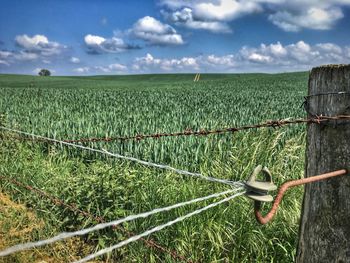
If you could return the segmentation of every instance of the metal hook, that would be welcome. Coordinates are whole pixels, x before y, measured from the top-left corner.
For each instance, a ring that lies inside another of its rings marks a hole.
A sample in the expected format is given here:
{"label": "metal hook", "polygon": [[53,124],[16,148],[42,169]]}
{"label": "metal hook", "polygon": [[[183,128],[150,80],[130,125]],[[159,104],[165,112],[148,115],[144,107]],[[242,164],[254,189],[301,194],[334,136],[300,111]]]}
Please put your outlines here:
{"label": "metal hook", "polygon": [[[260,210],[261,206],[261,202],[271,202],[273,199],[271,195],[267,195],[268,190],[267,189],[275,190],[277,187],[272,183],[272,179],[264,182],[263,183],[261,188],[257,181],[256,183],[254,176],[261,171],[261,168],[258,166],[254,171],[250,179],[246,182],[247,190],[246,196],[254,200],[255,212],[255,216],[257,220],[260,224],[265,224],[269,222],[274,216],[282,199],[285,192],[291,187],[299,186],[300,185],[327,179],[333,177],[344,175],[348,173],[346,169],[339,170],[319,175],[286,182],[280,187],[272,206],[271,210],[264,216],[261,215]],[[262,187],[263,188],[265,195],[261,194]],[[271,186],[268,188],[268,183]]]}

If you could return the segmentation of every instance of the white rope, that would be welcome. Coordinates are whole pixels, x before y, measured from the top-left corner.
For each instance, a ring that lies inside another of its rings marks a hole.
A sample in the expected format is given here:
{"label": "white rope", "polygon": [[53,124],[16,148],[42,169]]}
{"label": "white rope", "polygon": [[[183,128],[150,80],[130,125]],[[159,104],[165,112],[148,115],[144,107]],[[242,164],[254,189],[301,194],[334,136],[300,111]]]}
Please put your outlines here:
{"label": "white rope", "polygon": [[70,146],[81,149],[104,154],[110,156],[121,159],[135,162],[146,166],[158,168],[167,170],[183,175],[193,176],[213,182],[217,182],[238,187],[244,186],[243,182],[237,182],[224,179],[221,179],[205,176],[199,173],[194,173],[183,170],[177,169],[167,165],[153,163],[141,160],[133,157],[129,157],[121,155],[115,153],[111,153],[105,150],[101,150],[76,144],[71,143],[58,140],[25,132],[1,126],[0,125],[0,129],[1,129],[32,137],[65,145]]}
{"label": "white rope", "polygon": [[126,245],[130,243],[138,240],[143,237],[147,236],[151,234],[159,231],[178,222],[182,221],[192,216],[214,207],[218,205],[231,200],[239,196],[244,194],[244,192],[241,192],[226,198],[202,208],[185,215],[177,218],[162,225],[160,225],[144,232],[141,234],[134,236],[108,248],[103,249],[93,254],[91,254],[75,262],[76,263],[81,263],[86,262],[96,257],[110,252],[115,249],[119,248]]}
{"label": "white rope", "polygon": [[146,218],[151,215],[181,207],[187,205],[217,197],[227,194],[235,192],[243,188],[238,188],[236,189],[230,190],[219,193],[217,193],[207,196],[198,198],[188,201],[183,202],[169,206],[152,210],[148,212],[141,213],[136,215],[131,215],[124,218],[105,223],[98,224],[93,227],[88,228],[73,232],[64,232],[59,234],[52,238],[35,242],[30,242],[23,244],[19,244],[8,248],[0,252],[0,257],[6,256],[17,252],[42,246],[46,245],[65,239],[75,236],[79,236],[84,235],[91,232],[103,229],[107,227],[114,226],[130,221],[140,218]]}

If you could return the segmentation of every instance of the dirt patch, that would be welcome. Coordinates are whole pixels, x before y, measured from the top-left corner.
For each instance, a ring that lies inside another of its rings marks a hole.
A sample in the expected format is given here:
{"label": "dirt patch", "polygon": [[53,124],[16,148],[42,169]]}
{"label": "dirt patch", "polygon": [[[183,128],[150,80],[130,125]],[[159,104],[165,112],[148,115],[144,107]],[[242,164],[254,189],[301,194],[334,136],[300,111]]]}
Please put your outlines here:
{"label": "dirt patch", "polygon": [[[10,197],[0,192],[0,251],[10,246],[17,244],[36,240],[49,237],[45,234],[48,230],[52,231],[52,228],[49,228],[44,221],[38,217],[35,213],[27,208],[23,204],[19,204],[11,200]],[[71,238],[64,242],[60,242],[37,249],[30,250],[14,254],[0,259],[0,263],[20,263],[24,262],[29,263],[33,262],[38,263],[56,263],[71,262],[89,254],[93,251],[94,247],[86,244],[79,238]],[[94,261],[98,263],[102,261]]]}

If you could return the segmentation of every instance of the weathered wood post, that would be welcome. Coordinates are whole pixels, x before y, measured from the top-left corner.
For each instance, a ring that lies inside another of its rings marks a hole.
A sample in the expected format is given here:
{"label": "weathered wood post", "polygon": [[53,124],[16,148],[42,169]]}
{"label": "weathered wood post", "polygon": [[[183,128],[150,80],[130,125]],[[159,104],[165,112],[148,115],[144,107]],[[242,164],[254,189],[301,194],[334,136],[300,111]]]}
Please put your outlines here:
{"label": "weathered wood post", "polygon": [[[304,263],[311,263],[315,262],[326,263],[334,262],[343,263],[350,262],[350,178],[349,174],[341,177],[306,185],[305,189],[299,235],[299,243],[295,262]],[[305,177],[316,175],[340,169],[346,169],[350,172],[350,120],[338,120],[323,124],[309,124],[307,130],[307,143]],[[314,114],[326,116],[350,115],[350,94],[336,94],[344,91],[350,93],[350,65],[328,65],[311,69],[308,91],[309,95],[320,94],[308,98],[308,117]],[[327,95],[319,93],[333,93]]]}

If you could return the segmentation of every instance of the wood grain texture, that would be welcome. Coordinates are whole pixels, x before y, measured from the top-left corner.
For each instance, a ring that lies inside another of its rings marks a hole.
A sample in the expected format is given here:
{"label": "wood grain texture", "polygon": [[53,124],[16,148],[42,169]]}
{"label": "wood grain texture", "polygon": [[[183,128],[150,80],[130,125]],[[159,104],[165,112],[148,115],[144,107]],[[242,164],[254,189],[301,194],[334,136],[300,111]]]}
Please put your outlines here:
{"label": "wood grain texture", "polygon": [[[350,262],[350,174],[341,177],[306,185],[305,189],[299,235],[299,243],[295,262],[306,263],[320,262],[325,263],[335,262],[340,263]],[[345,168],[350,172],[350,121],[331,121],[326,124],[309,124],[307,130],[307,143],[305,177],[311,176]],[[345,91],[350,93],[350,65],[328,65],[312,69],[309,78],[309,95],[320,93]],[[350,95],[324,95],[309,97],[309,106],[310,112],[320,115],[333,116],[341,114],[350,114]]]}

